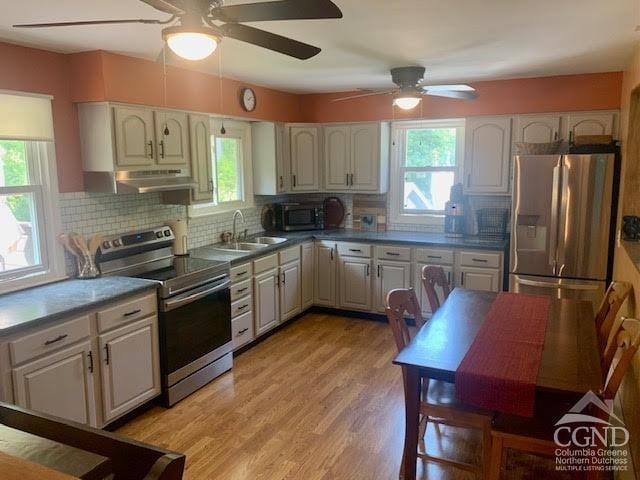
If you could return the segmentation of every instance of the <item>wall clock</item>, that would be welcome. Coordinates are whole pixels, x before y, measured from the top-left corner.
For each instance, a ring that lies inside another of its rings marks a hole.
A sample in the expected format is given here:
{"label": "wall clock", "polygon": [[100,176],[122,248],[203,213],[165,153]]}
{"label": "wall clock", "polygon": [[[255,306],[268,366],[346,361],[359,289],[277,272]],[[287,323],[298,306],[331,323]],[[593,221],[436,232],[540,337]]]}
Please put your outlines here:
{"label": "wall clock", "polygon": [[256,95],[253,89],[246,87],[240,89],[240,103],[242,108],[247,112],[253,112],[257,106],[257,102]]}

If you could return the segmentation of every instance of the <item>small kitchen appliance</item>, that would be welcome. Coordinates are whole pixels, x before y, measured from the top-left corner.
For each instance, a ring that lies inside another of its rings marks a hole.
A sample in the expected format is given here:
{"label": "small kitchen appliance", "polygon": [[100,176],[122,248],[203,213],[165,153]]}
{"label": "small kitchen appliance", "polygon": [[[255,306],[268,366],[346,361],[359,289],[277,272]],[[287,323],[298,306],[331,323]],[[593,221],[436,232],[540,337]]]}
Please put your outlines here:
{"label": "small kitchen appliance", "polygon": [[461,237],[464,235],[465,227],[465,216],[464,201],[463,188],[462,184],[456,184],[451,187],[450,198],[445,204],[445,234],[449,237]]}
{"label": "small kitchen appliance", "polygon": [[281,231],[324,230],[324,209],[322,203],[280,203],[275,206],[275,218],[276,228]]}
{"label": "small kitchen appliance", "polygon": [[174,233],[169,225],[155,228],[104,237],[97,256],[98,263],[103,274],[142,278],[155,281],[159,284],[158,297],[161,380],[164,405],[171,406],[208,383],[232,367],[231,307],[230,302],[230,266],[228,262],[192,258],[188,256],[175,256],[172,249],[175,239]]}

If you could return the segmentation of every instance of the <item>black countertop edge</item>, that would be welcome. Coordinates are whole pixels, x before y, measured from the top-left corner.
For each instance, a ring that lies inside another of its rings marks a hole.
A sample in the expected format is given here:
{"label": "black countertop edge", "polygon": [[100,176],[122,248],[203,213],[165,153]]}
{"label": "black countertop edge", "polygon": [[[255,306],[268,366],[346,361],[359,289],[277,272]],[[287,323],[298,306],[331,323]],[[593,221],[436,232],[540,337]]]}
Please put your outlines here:
{"label": "black countertop edge", "polygon": [[68,317],[78,316],[113,302],[134,296],[148,290],[157,290],[159,283],[143,279],[113,276],[94,279],[69,279],[0,295],[0,336],[6,336],[21,330],[50,323]]}
{"label": "black countertop edge", "polygon": [[341,242],[362,242],[374,244],[393,245],[416,247],[461,248],[506,252],[509,245],[509,239],[500,240],[482,239],[475,237],[464,237],[460,238],[446,237],[444,233],[402,232],[398,231],[376,232],[369,232],[353,230],[334,230],[330,231],[275,232],[266,232],[248,237],[247,242],[259,236],[266,236],[286,238],[286,242],[267,246],[259,250],[251,251],[241,255],[235,254],[226,254],[220,251],[211,250],[216,244],[201,247],[190,250],[190,254],[194,257],[229,261],[232,266],[244,263],[251,260],[282,249],[312,240],[325,240]]}

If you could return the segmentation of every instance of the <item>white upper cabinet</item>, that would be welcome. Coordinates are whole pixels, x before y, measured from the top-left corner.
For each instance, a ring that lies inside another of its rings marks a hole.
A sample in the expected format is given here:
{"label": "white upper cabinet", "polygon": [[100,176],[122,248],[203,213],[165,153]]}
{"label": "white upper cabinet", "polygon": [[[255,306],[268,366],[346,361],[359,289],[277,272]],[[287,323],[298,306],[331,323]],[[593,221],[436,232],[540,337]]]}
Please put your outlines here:
{"label": "white upper cabinet", "polygon": [[615,114],[612,112],[593,112],[589,113],[579,112],[577,113],[571,113],[567,115],[567,124],[568,136],[570,141],[575,141],[576,136],[593,135],[614,135],[614,124]]}
{"label": "white upper cabinet", "polygon": [[157,144],[157,162],[159,165],[178,166],[187,166],[190,161],[188,127],[188,117],[186,113],[173,111],[155,111],[155,136]]}
{"label": "white upper cabinet", "polygon": [[285,126],[281,123],[263,122],[255,122],[251,124],[252,142],[252,154],[254,169],[254,193],[258,195],[274,195],[288,192],[290,188],[290,177],[288,165],[288,145]]}
{"label": "white upper cabinet", "polygon": [[511,117],[475,117],[466,119],[464,174],[464,192],[470,194],[505,194],[509,192],[509,180],[511,149]]}
{"label": "white upper cabinet", "polygon": [[116,164],[121,167],[144,166],[155,164],[154,121],[152,110],[142,107],[114,107],[115,138],[116,152]]}
{"label": "white upper cabinet", "polygon": [[385,123],[364,123],[347,125],[325,125],[324,130],[324,146],[325,190],[332,191],[386,192],[389,156],[389,125]]}
{"label": "white upper cabinet", "polygon": [[561,118],[561,114],[551,114],[547,115],[522,115],[517,117],[516,124],[515,141],[529,143],[549,143],[559,139]]}
{"label": "white upper cabinet", "polygon": [[290,125],[289,130],[291,177],[291,190],[295,192],[300,191],[318,191],[320,187],[319,176],[319,151],[320,127],[312,125]]}
{"label": "white upper cabinet", "polygon": [[213,198],[212,158],[211,143],[211,138],[209,117],[205,115],[189,115],[189,127],[191,154],[192,175],[197,185],[192,192],[192,198],[194,202],[211,202]]}

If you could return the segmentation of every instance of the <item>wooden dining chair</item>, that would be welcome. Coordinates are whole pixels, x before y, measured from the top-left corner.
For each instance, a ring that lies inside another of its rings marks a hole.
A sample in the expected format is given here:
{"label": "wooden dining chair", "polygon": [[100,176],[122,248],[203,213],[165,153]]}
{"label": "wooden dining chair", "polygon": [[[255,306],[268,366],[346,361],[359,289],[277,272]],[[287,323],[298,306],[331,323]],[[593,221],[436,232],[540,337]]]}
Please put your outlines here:
{"label": "wooden dining chair", "polygon": [[[480,430],[482,434],[483,461],[481,465],[460,462],[419,452],[418,457],[425,460],[456,467],[484,476],[488,474],[490,461],[491,445],[491,428],[492,412],[483,410],[458,402],[455,393],[455,384],[431,380],[423,383],[422,394],[419,411],[421,416],[419,432],[419,438],[422,439],[428,422],[456,427]],[[386,312],[398,351],[404,349],[411,339],[411,332],[406,321],[406,312],[422,324],[421,309],[415,291],[411,289],[396,289],[389,292],[386,299]],[[403,381],[406,395],[407,388],[405,371],[403,366]]]}
{"label": "wooden dining chair", "polygon": [[432,314],[436,312],[440,307],[440,301],[435,287],[439,287],[442,289],[444,298],[446,300],[450,293],[449,282],[443,268],[439,266],[424,266],[422,270],[422,281],[431,309]]}
{"label": "wooden dining chair", "polygon": [[[573,405],[550,397],[541,397],[536,399],[536,412],[532,418],[519,417],[514,415],[498,414],[494,419],[492,433],[492,450],[490,474],[488,478],[492,480],[499,480],[505,457],[504,452],[508,448],[546,457],[553,458],[558,447],[554,440],[554,431],[556,422],[565,415]],[[613,401],[623,379],[640,345],[640,322],[635,319],[626,319],[613,323],[616,330],[611,332],[616,340],[612,342],[613,348],[611,366],[608,372],[604,388],[597,395],[604,401]],[[599,409],[589,413],[603,420],[608,420],[608,413]],[[590,478],[587,474],[584,478]]]}
{"label": "wooden dining chair", "polygon": [[601,354],[603,353],[611,335],[611,330],[622,305],[629,296],[632,290],[632,286],[629,282],[615,281],[610,284],[595,316],[596,331],[598,336],[598,341]]}

